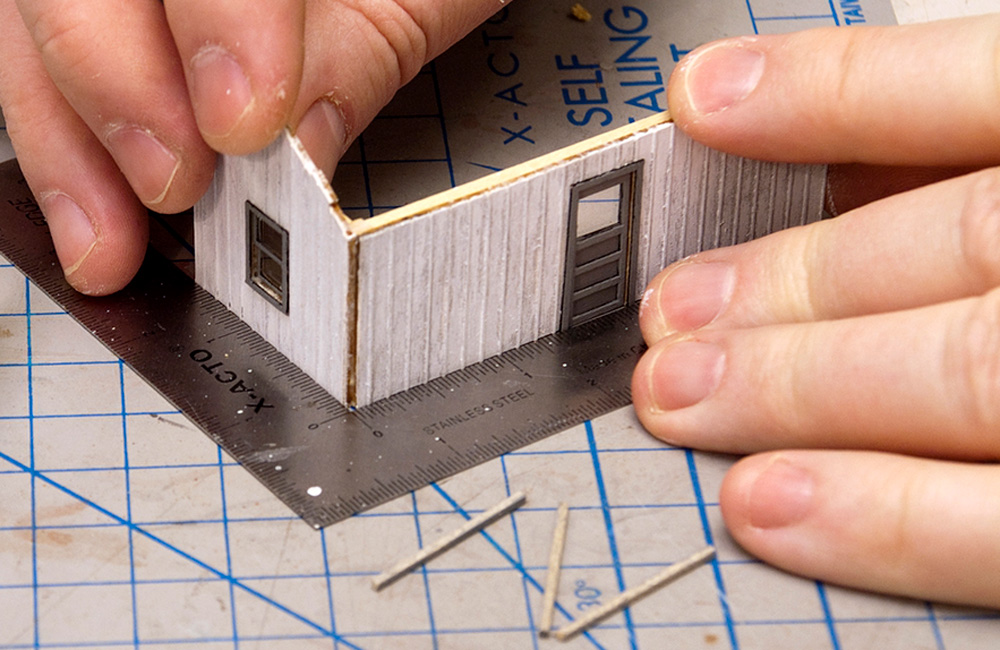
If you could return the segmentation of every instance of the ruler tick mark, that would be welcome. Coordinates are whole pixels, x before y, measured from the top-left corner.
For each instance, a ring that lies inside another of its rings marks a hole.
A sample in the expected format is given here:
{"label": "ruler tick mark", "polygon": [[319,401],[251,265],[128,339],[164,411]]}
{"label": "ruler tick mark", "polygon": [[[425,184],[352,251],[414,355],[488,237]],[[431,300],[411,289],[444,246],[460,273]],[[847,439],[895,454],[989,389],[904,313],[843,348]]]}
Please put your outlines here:
{"label": "ruler tick mark", "polygon": [[[67,285],[46,228],[23,228],[23,217],[0,204],[0,251],[68,313],[87,328],[309,524],[322,527],[629,403],[631,366],[643,349],[634,306],[571,332],[552,335],[360,409],[347,409],[172,263],[151,250],[135,280],[120,293],[104,298],[83,297]],[[28,199],[16,161],[0,165],[0,193]],[[277,466],[256,457],[270,445],[290,451]],[[623,361],[601,365],[591,361],[603,358]]]}

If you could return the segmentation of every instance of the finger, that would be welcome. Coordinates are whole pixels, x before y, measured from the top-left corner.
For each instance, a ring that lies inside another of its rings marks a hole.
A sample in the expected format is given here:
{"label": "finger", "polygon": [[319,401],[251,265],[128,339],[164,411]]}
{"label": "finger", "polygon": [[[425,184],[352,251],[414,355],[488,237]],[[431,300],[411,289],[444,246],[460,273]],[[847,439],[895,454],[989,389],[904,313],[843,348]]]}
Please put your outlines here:
{"label": "finger", "polygon": [[290,122],[315,163],[330,177],[337,161],[347,146],[364,128],[400,87],[415,76],[422,66],[500,8],[494,0],[461,0],[445,3],[423,0],[341,0],[333,3],[309,2],[306,12],[306,58],[302,88]]}
{"label": "finger", "polygon": [[995,543],[1000,517],[1000,467],[951,463],[875,453],[790,451],[753,456],[738,462],[728,473],[721,487],[720,506],[729,531],[746,550],[767,562],[798,574],[851,587],[912,597],[990,607],[1000,607],[1000,551]]}
{"label": "finger", "polygon": [[653,343],[670,334],[704,327],[729,328],[840,318],[909,308],[980,294],[1000,283],[1000,170],[990,169],[871,203],[838,218],[782,232],[737,246],[704,252],[665,269],[651,283],[642,304],[640,323],[648,342]]}
{"label": "finger", "polygon": [[159,2],[121,3],[114,0],[92,0],[84,4],[70,0],[18,0],[18,7],[55,84],[109,152],[142,202],[162,212],[174,212],[189,208],[206,189],[214,168],[214,155],[202,139],[192,114],[181,66]]}
{"label": "finger", "polygon": [[228,154],[246,154],[266,146],[286,125],[297,95],[302,71],[305,8],[303,0],[286,0],[248,3],[242,0],[218,0],[206,3],[200,0],[166,0],[165,5],[167,18],[182,61],[196,119],[204,140],[215,149]]}
{"label": "finger", "polygon": [[917,165],[988,164],[1000,161],[1000,119],[995,110],[1000,93],[995,74],[995,55],[1000,37],[1000,15],[895,27],[820,28],[794,34],[746,37],[716,42],[696,50],[677,67],[668,90],[668,102],[675,120],[689,133],[710,146],[751,157],[795,161],[856,162]]}
{"label": "finger", "polygon": [[1000,288],[981,296],[907,311],[832,321],[730,330],[710,330],[667,338],[652,346],[637,365],[631,387],[638,417],[651,433],[677,445],[733,452],[802,447],[877,449],[928,456],[973,459],[1000,459],[1000,295]]}
{"label": "finger", "polygon": [[69,282],[81,292],[97,295],[113,292],[125,285],[138,269],[146,249],[148,230],[145,207],[137,200],[113,161],[89,129],[76,115],[49,79],[12,2],[0,1],[0,60],[4,61],[4,70],[0,77],[0,101],[21,168],[47,219],[58,256]]}

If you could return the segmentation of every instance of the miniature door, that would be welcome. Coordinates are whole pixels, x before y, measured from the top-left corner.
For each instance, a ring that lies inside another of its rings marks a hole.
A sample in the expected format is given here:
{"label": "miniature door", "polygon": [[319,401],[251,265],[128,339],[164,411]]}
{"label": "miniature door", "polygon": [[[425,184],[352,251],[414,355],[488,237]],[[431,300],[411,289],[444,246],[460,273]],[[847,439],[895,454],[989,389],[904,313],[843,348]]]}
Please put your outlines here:
{"label": "miniature door", "polygon": [[565,330],[621,309],[632,300],[631,277],[634,266],[634,221],[639,213],[643,164],[641,160],[627,166],[576,184],[571,189],[561,327]]}

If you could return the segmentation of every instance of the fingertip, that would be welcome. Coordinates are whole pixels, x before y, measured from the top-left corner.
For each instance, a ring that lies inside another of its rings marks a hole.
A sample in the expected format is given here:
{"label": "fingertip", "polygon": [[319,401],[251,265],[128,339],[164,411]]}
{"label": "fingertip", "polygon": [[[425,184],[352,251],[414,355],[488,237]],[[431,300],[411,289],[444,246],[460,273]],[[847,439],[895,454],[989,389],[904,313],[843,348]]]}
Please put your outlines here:
{"label": "fingertip", "polygon": [[[70,285],[79,292],[96,296],[114,293],[128,284],[138,270],[144,258],[148,236],[148,224],[145,207],[132,197],[123,195],[115,197],[104,205],[102,210],[86,210],[65,192],[48,192],[40,198],[40,204],[48,222],[58,258]],[[91,215],[96,212],[100,213],[98,219]]]}
{"label": "fingertip", "polygon": [[737,539],[746,538],[748,534],[765,532],[794,526],[807,518],[812,511],[816,492],[816,480],[811,470],[805,465],[796,461],[795,455],[784,452],[774,452],[749,456],[737,462],[725,476],[720,491],[720,506],[727,525]]}
{"label": "fingertip", "polygon": [[214,150],[229,155],[245,155],[259,150],[270,144],[287,125],[298,96],[304,59],[304,4],[299,0],[286,0],[252,5],[228,0],[206,4],[192,0],[175,0],[166,4],[167,17],[182,60],[191,104],[199,131],[205,142]]}
{"label": "fingertip", "polygon": [[720,508],[728,530],[745,551],[791,573],[847,586],[914,597],[995,607],[1000,598],[995,577],[1000,558],[992,541],[997,520],[993,486],[998,480],[995,467],[918,459],[882,453],[850,451],[791,450],[749,456],[733,465],[720,487]]}
{"label": "fingertip", "polygon": [[697,425],[703,417],[699,405],[710,398],[722,383],[726,368],[726,350],[716,343],[679,336],[663,340],[648,350],[639,361],[633,374],[632,385],[632,397],[637,416],[645,428],[654,436],[672,445],[710,448],[717,443],[712,431],[704,431]]}
{"label": "fingertip", "polygon": [[701,328],[713,322],[725,311],[733,294],[736,278],[736,267],[728,261],[703,262],[695,258],[688,258],[672,265],[656,276],[645,293],[640,305],[639,322],[647,344],[652,344],[677,332],[690,332]]}
{"label": "fingertip", "polygon": [[830,571],[830,565],[836,567],[841,556],[848,557],[859,550],[842,546],[830,548],[826,545],[851,524],[842,517],[831,513],[821,465],[819,472],[814,465],[815,452],[791,450],[760,453],[742,458],[729,469],[721,484],[719,498],[720,510],[727,529],[737,543],[750,554],[764,561],[794,573],[829,578],[837,574]]}
{"label": "fingertip", "polygon": [[348,123],[340,103],[333,96],[325,96],[316,100],[306,112],[296,128],[295,133],[312,160],[324,173],[328,179],[332,178],[335,167],[344,151],[349,137]]}
{"label": "fingertip", "polygon": [[752,158],[789,161],[803,159],[793,148],[802,148],[800,132],[811,133],[798,123],[792,123],[797,132],[791,134],[778,116],[783,110],[791,115],[800,106],[800,97],[810,90],[809,83],[802,83],[792,91],[786,87],[792,74],[781,45],[794,37],[786,35],[756,35],[722,39],[696,48],[683,58],[669,78],[667,102],[674,122],[691,137],[713,148]]}
{"label": "fingertip", "polygon": [[161,132],[136,124],[111,124],[102,137],[102,142],[137,197],[148,208],[163,213],[176,213],[190,208],[206,191],[214,174],[216,153],[191,129],[166,127]]}
{"label": "fingertip", "polygon": [[145,245],[137,242],[133,245],[124,245],[96,244],[90,253],[70,269],[64,269],[66,279],[72,287],[81,293],[92,296],[102,296],[112,294],[124,288],[134,278],[142,263],[146,249]]}
{"label": "fingertip", "polygon": [[210,43],[201,47],[189,61],[189,82],[195,116],[200,132],[211,144],[224,143],[252,109],[256,102],[249,77],[238,59],[221,44]]}
{"label": "fingertip", "polygon": [[110,127],[104,137],[107,147],[138,197],[147,205],[156,206],[163,202],[171,192],[182,165],[181,155],[176,149],[165,144],[162,139],[150,130],[136,125],[120,124]]}
{"label": "fingertip", "polygon": [[756,89],[765,72],[765,53],[757,47],[758,37],[741,37],[717,41],[695,49],[684,58],[671,77],[668,93],[668,104],[675,119],[680,123],[693,124],[704,118],[725,110],[746,98]]}
{"label": "fingertip", "polygon": [[[998,17],[977,17],[904,26],[821,27],[792,33],[750,36],[711,43],[693,51],[677,67],[668,86],[668,104],[677,125],[694,138],[714,148],[751,158],[805,163],[858,162],[885,165],[993,165],[998,142],[995,109],[995,57]],[[937,53],[932,59],[915,58],[912,53],[932,49]]]}
{"label": "fingertip", "polygon": [[202,147],[200,151],[187,151],[168,187],[153,201],[145,200],[141,197],[138,197],[144,206],[143,211],[147,208],[163,214],[176,214],[189,209],[204,195],[211,183],[215,170],[216,153],[207,147]]}
{"label": "fingertip", "polygon": [[246,155],[267,146],[286,125],[296,98],[298,77],[290,71],[272,76],[260,70],[252,77],[237,56],[220,44],[208,44],[199,49],[188,63],[188,74],[192,105],[199,130],[206,143],[214,150],[229,155]]}
{"label": "fingertip", "polygon": [[79,267],[84,264],[97,244],[97,233],[93,221],[72,198],[61,192],[52,192],[39,198],[39,203],[48,223],[58,258],[68,280],[73,284],[72,276]]}

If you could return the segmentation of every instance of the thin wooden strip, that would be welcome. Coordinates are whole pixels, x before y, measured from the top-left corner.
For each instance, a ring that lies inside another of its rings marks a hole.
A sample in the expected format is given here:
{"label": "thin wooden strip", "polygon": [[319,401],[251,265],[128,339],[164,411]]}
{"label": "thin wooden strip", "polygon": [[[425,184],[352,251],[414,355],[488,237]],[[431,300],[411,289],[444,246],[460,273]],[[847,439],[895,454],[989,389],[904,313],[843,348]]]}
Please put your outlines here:
{"label": "thin wooden strip", "polygon": [[518,508],[526,502],[526,496],[524,492],[518,492],[477,516],[470,519],[453,532],[442,537],[433,543],[420,549],[415,555],[399,562],[393,567],[374,578],[372,584],[374,590],[378,591],[399,579],[411,571],[453,547],[465,539],[507,514]]}
{"label": "thin wooden strip", "polygon": [[[538,173],[549,173],[552,168],[604,148],[618,146],[624,139],[640,137],[648,131],[659,128],[674,128],[669,113],[664,111],[532,159],[391,210],[371,218],[351,220],[348,216],[343,216],[354,234],[361,236],[378,229],[467,200],[503,186],[517,182]],[[339,206],[335,200],[333,208],[341,214]]]}
{"label": "thin wooden strip", "polygon": [[557,512],[557,519],[551,546],[543,598],[541,621],[539,628],[539,636],[543,638],[548,637],[552,629],[555,605],[560,577],[562,560],[566,541],[566,535],[568,526],[569,508],[567,503],[561,502]]}
{"label": "thin wooden strip", "polygon": [[608,617],[624,609],[645,596],[679,578],[712,559],[715,555],[715,547],[709,546],[685,560],[675,563],[633,589],[625,591],[602,607],[593,611],[587,615],[556,631],[553,635],[561,641],[567,640],[584,630],[598,623]]}

